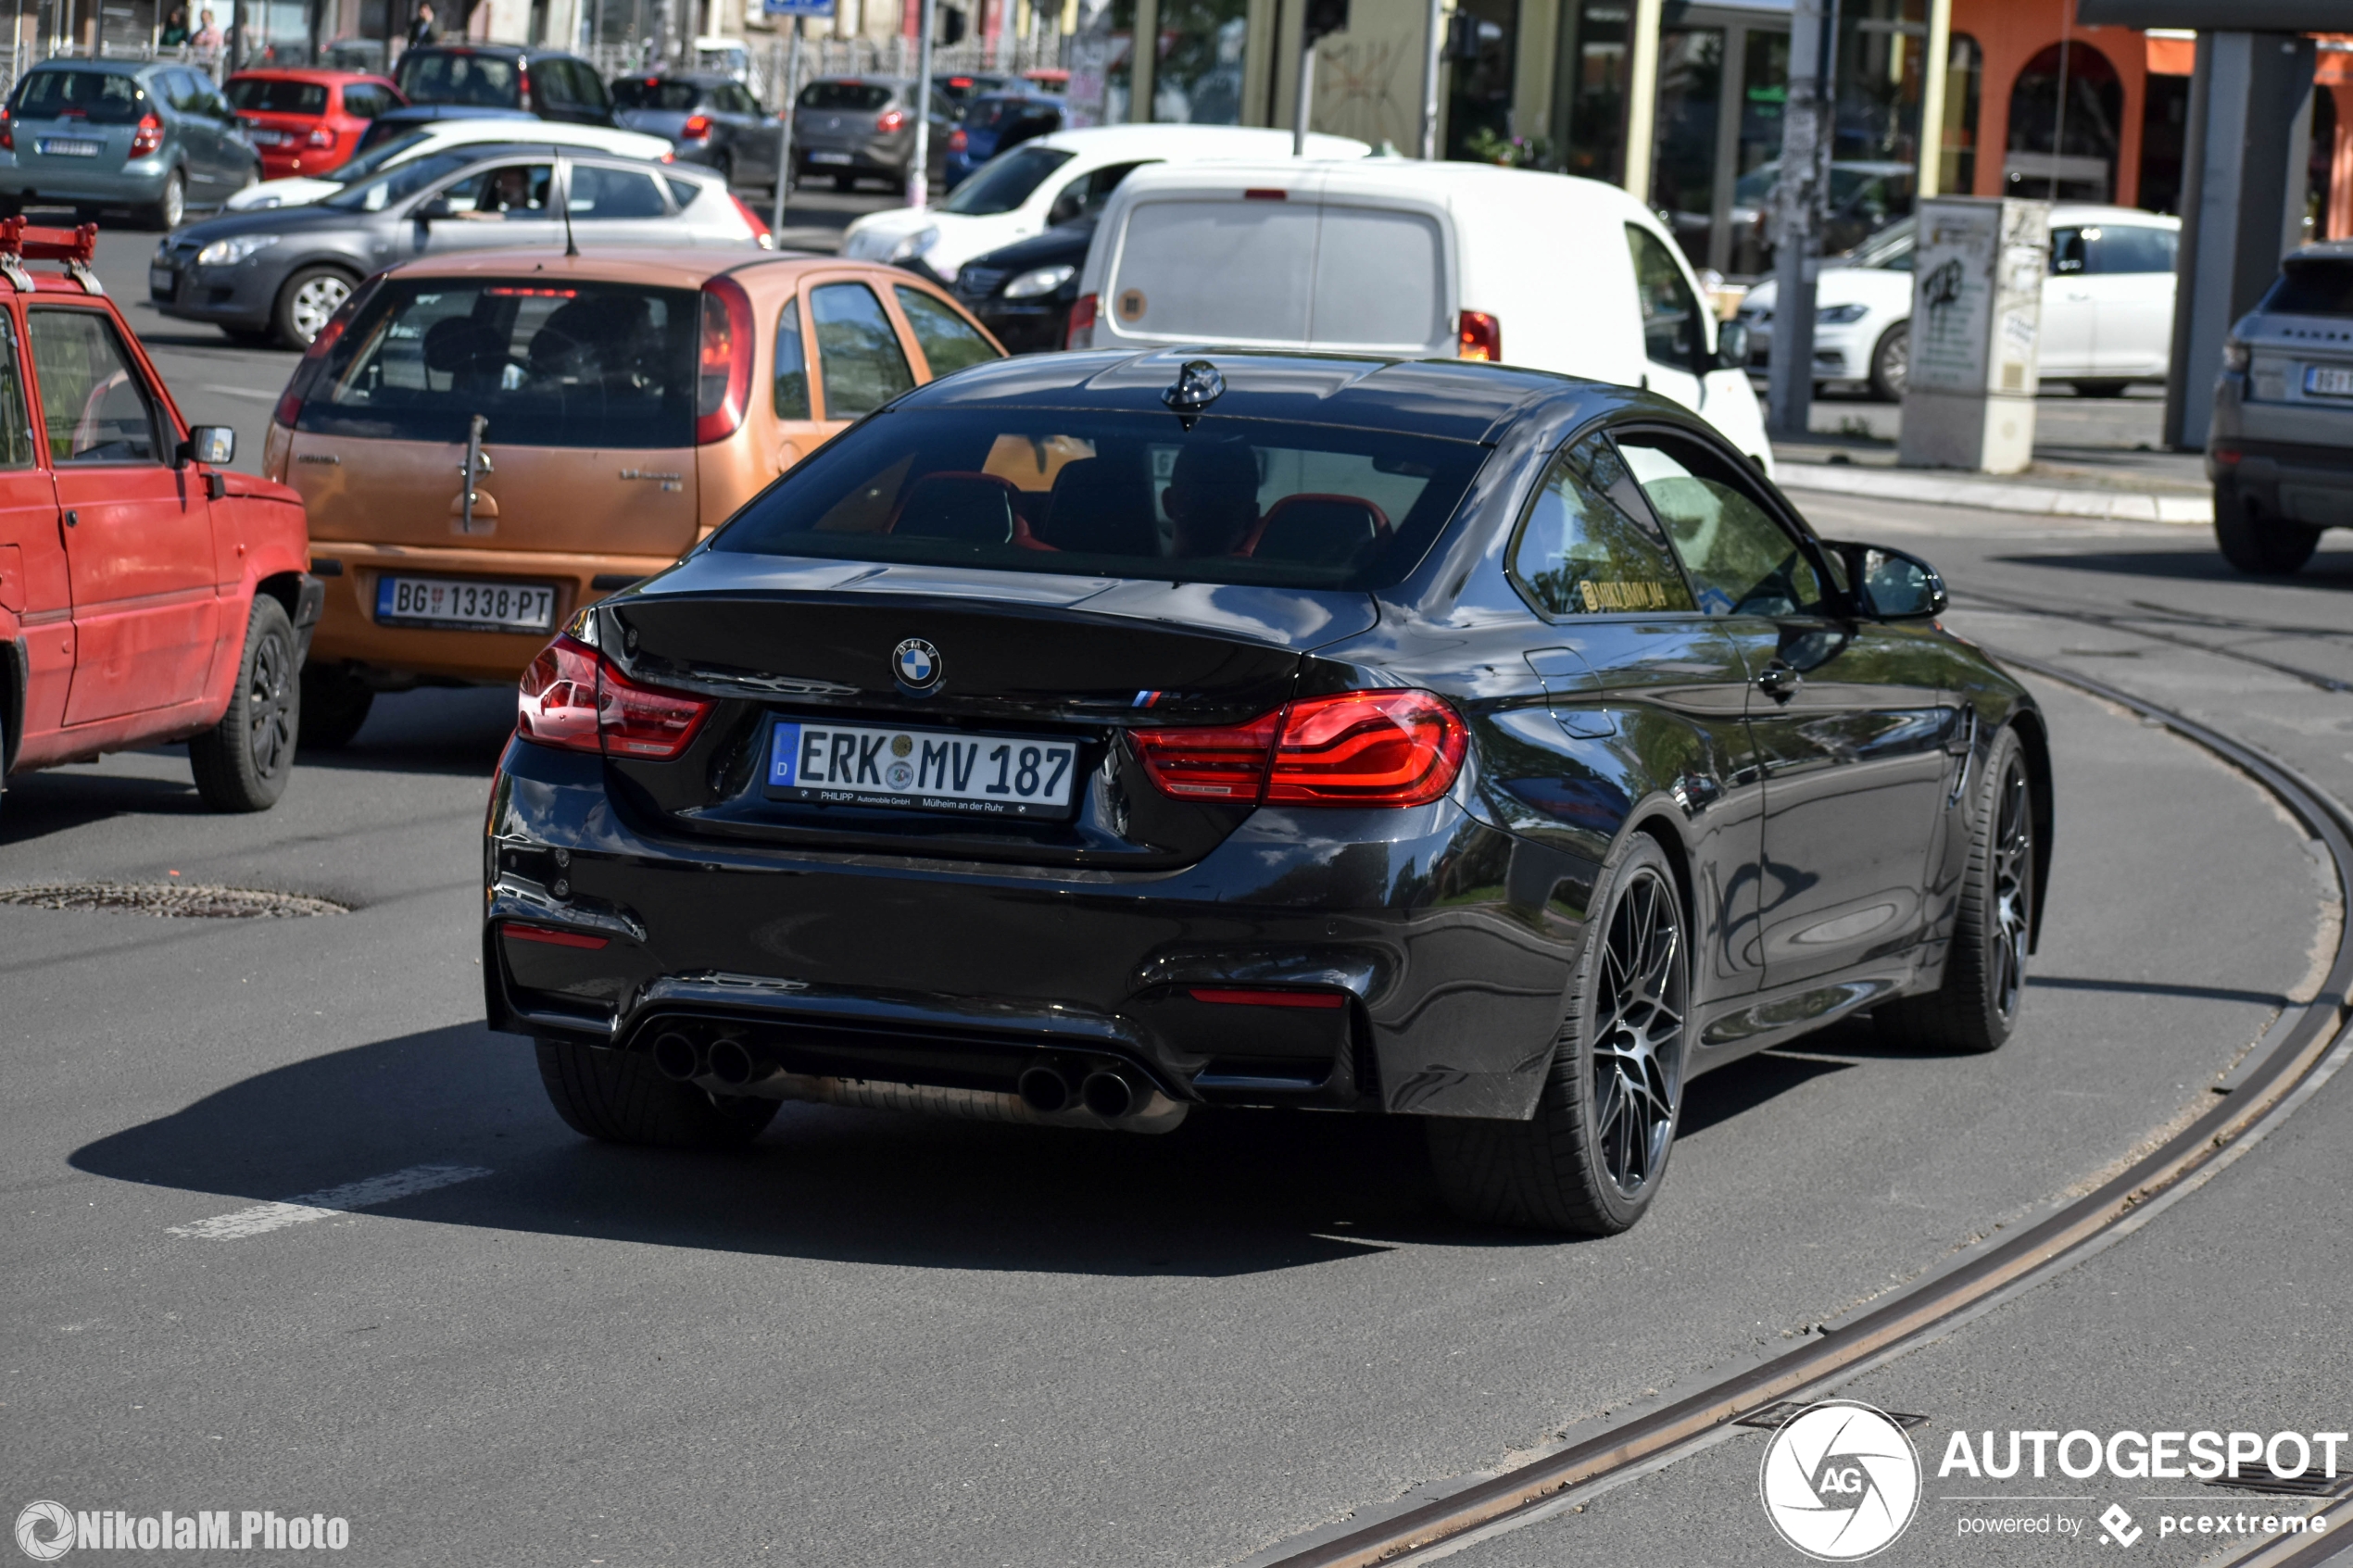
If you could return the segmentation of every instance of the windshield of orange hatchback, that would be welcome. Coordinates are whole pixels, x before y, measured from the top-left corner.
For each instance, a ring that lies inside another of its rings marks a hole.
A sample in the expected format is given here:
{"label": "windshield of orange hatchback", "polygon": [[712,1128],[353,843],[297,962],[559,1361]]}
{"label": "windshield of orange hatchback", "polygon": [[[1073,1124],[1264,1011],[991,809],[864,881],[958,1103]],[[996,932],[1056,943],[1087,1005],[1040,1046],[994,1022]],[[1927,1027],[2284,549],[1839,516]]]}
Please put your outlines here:
{"label": "windshield of orange hatchback", "polygon": [[1010,571],[1363,590],[1390,585],[1413,568],[1458,506],[1486,452],[1472,443],[1387,432],[1273,420],[1202,417],[1188,431],[1175,415],[1005,408],[892,410],[856,425],[789,472],[711,540],[713,550],[966,567]]}
{"label": "windshield of orange hatchback", "polygon": [[515,279],[392,279],[377,289],[333,347],[305,398],[296,427],[301,431],[368,438],[463,444],[476,413],[486,418],[485,439],[496,445],[601,448],[691,447],[698,385],[695,348],[701,297],[694,291],[584,282],[553,282],[539,274]]}

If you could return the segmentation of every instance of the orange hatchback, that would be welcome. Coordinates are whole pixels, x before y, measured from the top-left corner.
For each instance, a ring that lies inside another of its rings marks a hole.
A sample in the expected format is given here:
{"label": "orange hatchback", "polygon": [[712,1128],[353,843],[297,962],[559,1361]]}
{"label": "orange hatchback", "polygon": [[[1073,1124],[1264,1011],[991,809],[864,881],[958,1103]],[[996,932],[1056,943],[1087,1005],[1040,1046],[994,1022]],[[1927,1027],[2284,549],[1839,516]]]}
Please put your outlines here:
{"label": "orange hatchback", "polygon": [[364,283],[309,348],[282,395],[267,437],[264,471],[300,491],[309,514],[313,573],[326,581],[327,600],[303,676],[303,744],[340,746],[359,731],[376,692],[426,684],[510,684],[574,609],[666,567],[801,457],[902,391],[1004,352],[939,286],[892,267],[818,257],[606,252],[578,257],[508,250],[410,263]]}

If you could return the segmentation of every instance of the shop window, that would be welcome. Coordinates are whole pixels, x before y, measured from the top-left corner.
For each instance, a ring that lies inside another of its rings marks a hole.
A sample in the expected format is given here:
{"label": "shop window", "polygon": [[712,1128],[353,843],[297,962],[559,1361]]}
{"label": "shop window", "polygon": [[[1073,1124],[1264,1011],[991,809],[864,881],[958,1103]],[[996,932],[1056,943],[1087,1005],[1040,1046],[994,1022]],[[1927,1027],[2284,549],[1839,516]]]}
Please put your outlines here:
{"label": "shop window", "polygon": [[1946,72],[1939,190],[1947,194],[1971,194],[1974,188],[1983,56],[1976,39],[1966,34],[1955,34],[1950,37]]}
{"label": "shop window", "polygon": [[2005,166],[2005,194],[2042,199],[2111,202],[2123,106],[2123,86],[2112,64],[2096,47],[2070,39],[2044,50],[2021,70],[2011,94]]}
{"label": "shop window", "polygon": [[1163,0],[1158,19],[1160,53],[1154,73],[1152,119],[1164,123],[1240,124],[1248,0]]}
{"label": "shop window", "polygon": [[1513,137],[1512,109],[1516,46],[1516,0],[1457,0],[1458,24],[1472,28],[1476,51],[1469,59],[1458,59],[1451,70],[1444,156],[1449,158],[1479,157],[1471,148],[1474,142],[1488,144]]}
{"label": "shop window", "polygon": [[1626,0],[1583,0],[1575,11],[1576,25],[1563,43],[1564,114],[1557,131],[1565,172],[1615,184],[1622,178],[1624,168],[1624,128],[1629,62],[1629,5]]}
{"label": "shop window", "polygon": [[2147,210],[2177,214],[2181,209],[2191,77],[2151,73],[2145,79],[2142,139],[2138,185],[2133,204]]}
{"label": "shop window", "polygon": [[1665,30],[1661,33],[1651,207],[1667,217],[1677,241],[1696,269],[1710,266],[1718,115],[1726,34],[1718,29]]}

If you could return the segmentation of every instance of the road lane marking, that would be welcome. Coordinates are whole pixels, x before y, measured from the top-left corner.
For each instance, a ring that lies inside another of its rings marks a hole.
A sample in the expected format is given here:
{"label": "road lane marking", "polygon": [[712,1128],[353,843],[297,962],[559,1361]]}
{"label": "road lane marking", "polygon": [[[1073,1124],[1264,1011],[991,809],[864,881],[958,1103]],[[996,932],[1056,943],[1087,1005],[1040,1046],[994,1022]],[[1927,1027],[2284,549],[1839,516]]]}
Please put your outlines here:
{"label": "road lane marking", "polygon": [[244,387],[232,386],[224,384],[204,383],[200,389],[208,392],[224,395],[274,402],[281,396],[280,393]]}
{"label": "road lane marking", "polygon": [[243,1238],[297,1224],[376,1207],[433,1189],[493,1174],[487,1167],[421,1165],[280,1201],[265,1203],[169,1229],[171,1235],[215,1239]]}

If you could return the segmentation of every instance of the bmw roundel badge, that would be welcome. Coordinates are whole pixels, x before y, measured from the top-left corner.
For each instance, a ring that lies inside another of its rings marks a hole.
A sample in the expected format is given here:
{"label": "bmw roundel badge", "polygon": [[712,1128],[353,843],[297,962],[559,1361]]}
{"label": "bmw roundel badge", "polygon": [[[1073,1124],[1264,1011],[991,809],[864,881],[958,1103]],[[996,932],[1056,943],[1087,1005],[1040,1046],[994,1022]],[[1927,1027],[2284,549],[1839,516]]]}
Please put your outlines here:
{"label": "bmw roundel badge", "polygon": [[937,648],[927,641],[918,638],[909,638],[900,643],[893,650],[891,663],[893,673],[900,685],[914,694],[927,695],[938,688],[943,673],[943,661]]}

